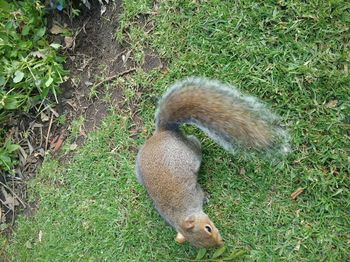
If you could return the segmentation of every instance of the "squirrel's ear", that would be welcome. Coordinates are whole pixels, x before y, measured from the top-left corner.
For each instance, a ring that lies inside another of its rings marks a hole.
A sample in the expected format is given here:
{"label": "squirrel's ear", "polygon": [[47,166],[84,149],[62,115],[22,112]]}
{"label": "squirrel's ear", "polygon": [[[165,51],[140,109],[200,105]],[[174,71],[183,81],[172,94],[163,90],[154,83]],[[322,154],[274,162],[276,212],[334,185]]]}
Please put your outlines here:
{"label": "squirrel's ear", "polygon": [[195,224],[195,218],[192,216],[187,217],[184,221],[183,224],[184,229],[189,230],[194,228]]}

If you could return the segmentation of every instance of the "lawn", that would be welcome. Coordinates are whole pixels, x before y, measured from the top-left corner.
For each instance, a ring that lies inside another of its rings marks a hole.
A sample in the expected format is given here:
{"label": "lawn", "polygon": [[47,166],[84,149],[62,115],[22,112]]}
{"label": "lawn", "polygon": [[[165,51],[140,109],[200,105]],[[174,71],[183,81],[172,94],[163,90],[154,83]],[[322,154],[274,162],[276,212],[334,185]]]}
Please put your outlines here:
{"label": "lawn", "polygon": [[[60,162],[58,157],[47,157],[37,177],[30,182],[30,201],[38,201],[39,207],[33,217],[20,217],[13,235],[8,239],[0,238],[0,249],[9,260],[30,261],[88,261],[170,261],[195,259],[198,250],[188,244],[180,245],[174,241],[175,233],[156,212],[143,187],[138,184],[134,174],[134,165],[137,149],[153,131],[156,100],[173,81],[191,75],[196,75],[219,79],[232,84],[266,102],[282,117],[290,132],[292,152],[286,158],[267,159],[262,155],[228,154],[195,128],[185,128],[187,132],[196,133],[203,143],[203,165],[200,172],[200,183],[210,195],[210,201],[205,209],[222,233],[229,253],[235,250],[246,250],[246,256],[238,258],[250,261],[350,261],[350,185],[349,170],[350,102],[349,98],[350,24],[350,3],[343,1],[160,1],[156,5],[153,1],[140,0],[124,2],[117,40],[130,44],[135,59],[143,60],[145,47],[154,48],[168,67],[146,73],[140,68],[134,74],[116,80],[115,85],[124,86],[124,98],[128,106],[121,113],[110,104],[110,113],[97,132],[90,133],[85,145],[77,149],[70,161]],[[135,20],[140,15],[155,27],[148,30]],[[143,122],[135,135],[134,112]],[[305,189],[294,201],[290,195],[299,188]],[[61,159],[70,148],[67,143],[61,153]],[[113,86],[107,88],[106,98]],[[210,249],[207,258],[215,251]]]}

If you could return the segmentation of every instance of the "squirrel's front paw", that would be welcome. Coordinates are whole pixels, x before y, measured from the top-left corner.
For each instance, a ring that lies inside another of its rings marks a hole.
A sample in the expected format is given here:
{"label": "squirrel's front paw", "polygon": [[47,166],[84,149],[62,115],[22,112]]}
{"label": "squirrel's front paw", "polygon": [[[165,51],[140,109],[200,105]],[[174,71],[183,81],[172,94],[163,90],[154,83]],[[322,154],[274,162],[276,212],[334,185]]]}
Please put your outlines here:
{"label": "squirrel's front paw", "polygon": [[182,234],[178,232],[176,237],[175,240],[177,242],[180,244],[184,243],[186,240],[184,236]]}

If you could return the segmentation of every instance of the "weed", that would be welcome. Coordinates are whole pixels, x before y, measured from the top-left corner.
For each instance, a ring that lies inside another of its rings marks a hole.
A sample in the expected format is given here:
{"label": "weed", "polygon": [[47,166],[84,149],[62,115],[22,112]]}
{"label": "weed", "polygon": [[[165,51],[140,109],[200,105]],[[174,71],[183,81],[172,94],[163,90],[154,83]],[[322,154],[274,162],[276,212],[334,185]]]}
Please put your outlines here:
{"label": "weed", "polygon": [[76,119],[72,121],[71,126],[71,130],[70,128],[71,134],[71,135],[73,138],[77,138],[80,135],[81,131],[82,128],[85,120],[83,116],[81,116]]}
{"label": "weed", "polygon": [[[47,97],[51,94],[57,99],[58,85],[64,81],[67,73],[63,68],[64,58],[56,53],[59,45],[53,43],[50,45],[45,38],[46,29],[44,15],[44,7],[40,1],[9,1],[0,0],[0,79],[0,124],[3,125],[16,112],[27,112],[37,105],[42,105]],[[0,141],[4,143],[0,150],[0,168],[9,171],[13,169],[16,162],[15,151],[18,147],[12,143],[10,139],[5,140],[6,132],[0,134]]]}
{"label": "weed", "polygon": [[0,121],[6,120],[6,115],[14,110],[28,111],[31,108],[42,101],[51,93],[56,97],[59,84],[63,82],[66,73],[62,65],[64,61],[62,57],[58,56],[54,45],[50,46],[44,37],[46,30],[44,22],[44,8],[38,0],[34,4],[28,1],[20,2],[9,2],[1,1],[2,10],[0,20],[5,22],[0,24],[0,36],[1,40],[0,51],[0,109],[2,109],[0,116]]}
{"label": "weed", "polygon": [[16,162],[14,159],[14,152],[20,148],[20,146],[12,143],[11,140],[12,139],[7,139],[3,145],[4,146],[0,147],[0,170],[6,170],[10,172],[13,170],[16,163]]}
{"label": "weed", "polygon": [[59,115],[56,119],[55,117],[55,122],[60,125],[64,125],[66,122],[66,114],[63,114]]}

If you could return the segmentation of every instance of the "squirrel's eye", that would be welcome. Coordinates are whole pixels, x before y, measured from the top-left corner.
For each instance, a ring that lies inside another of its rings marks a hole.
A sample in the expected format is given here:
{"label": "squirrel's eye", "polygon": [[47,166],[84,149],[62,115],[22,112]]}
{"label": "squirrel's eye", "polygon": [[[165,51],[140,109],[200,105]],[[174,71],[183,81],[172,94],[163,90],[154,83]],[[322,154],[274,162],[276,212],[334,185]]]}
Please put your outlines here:
{"label": "squirrel's eye", "polygon": [[206,225],[205,228],[207,232],[211,233],[212,232],[212,228],[208,225]]}

